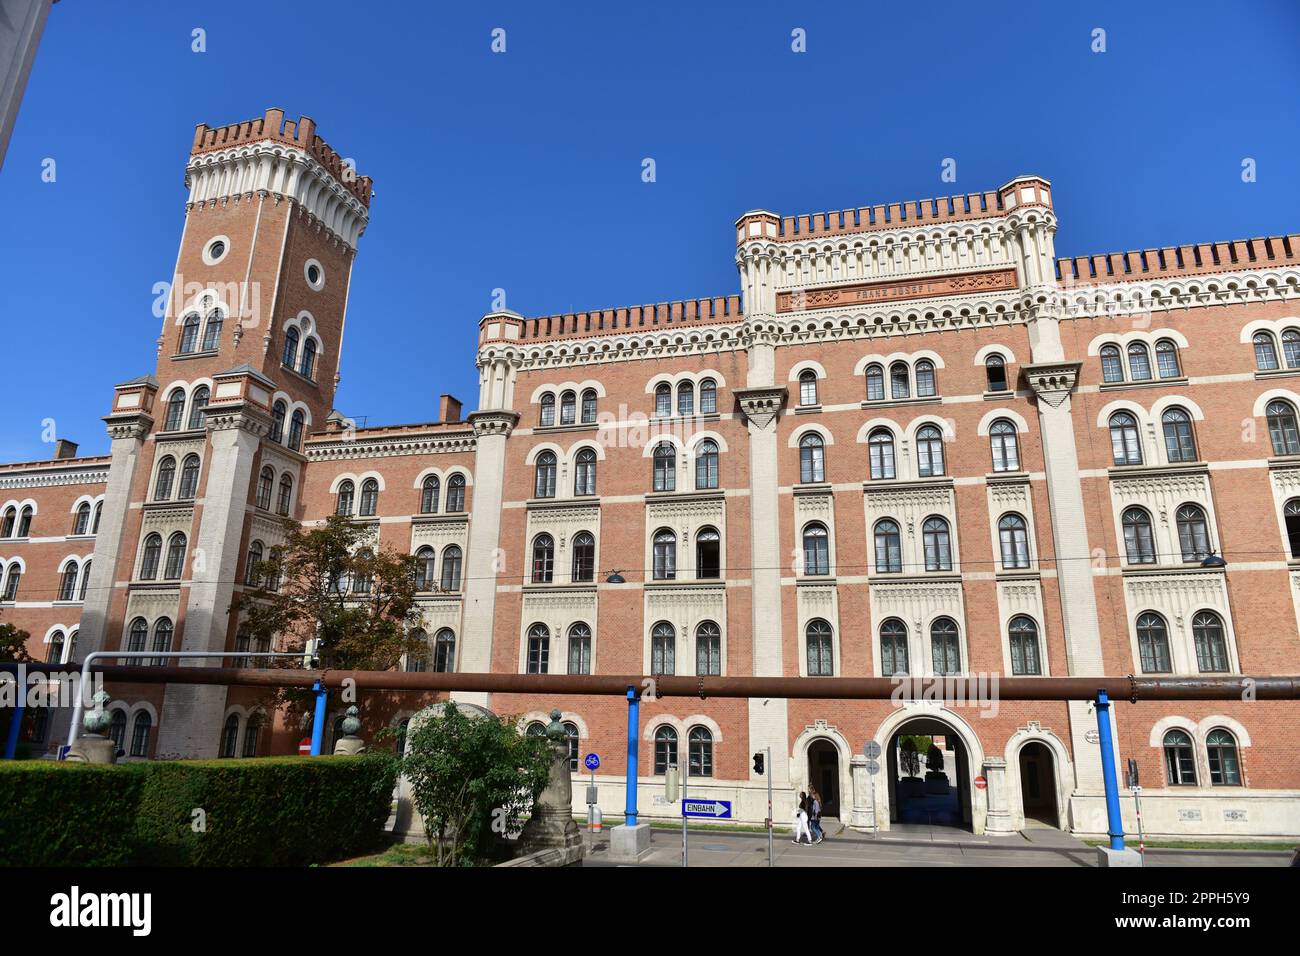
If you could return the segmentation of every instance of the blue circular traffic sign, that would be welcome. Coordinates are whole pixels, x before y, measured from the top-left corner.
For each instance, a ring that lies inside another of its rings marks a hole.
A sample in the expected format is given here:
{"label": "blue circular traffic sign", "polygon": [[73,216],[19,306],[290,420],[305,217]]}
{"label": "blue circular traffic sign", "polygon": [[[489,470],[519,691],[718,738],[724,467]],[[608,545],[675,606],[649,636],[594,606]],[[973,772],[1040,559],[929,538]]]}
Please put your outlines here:
{"label": "blue circular traffic sign", "polygon": [[586,755],[584,762],[585,765],[588,770],[594,771],[600,767],[600,760],[597,754],[593,752]]}

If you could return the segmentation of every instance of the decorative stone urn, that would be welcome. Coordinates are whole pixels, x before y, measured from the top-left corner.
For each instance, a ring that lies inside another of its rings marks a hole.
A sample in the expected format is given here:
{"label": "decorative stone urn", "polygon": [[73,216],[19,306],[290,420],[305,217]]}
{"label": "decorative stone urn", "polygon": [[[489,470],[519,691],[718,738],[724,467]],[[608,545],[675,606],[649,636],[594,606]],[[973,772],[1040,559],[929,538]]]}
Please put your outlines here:
{"label": "decorative stone urn", "polygon": [[345,735],[336,741],[333,752],[334,755],[355,755],[364,753],[367,749],[364,740],[357,735],[361,725],[358,708],[353,704],[347,710],[342,726]]}
{"label": "decorative stone urn", "polygon": [[545,732],[552,754],[548,783],[537,799],[531,814],[518,839],[518,855],[526,855],[549,850],[547,865],[569,865],[581,862],[584,852],[581,834],[573,818],[572,791],[568,736],[560,720],[561,712],[554,708],[551,712],[551,721]]}
{"label": "decorative stone urn", "polygon": [[105,734],[111,723],[111,717],[105,706],[111,698],[107,691],[99,691],[93,698],[94,707],[83,715],[83,725],[84,731],[70,747],[65,759],[69,762],[79,762],[108,765],[115,764],[117,757],[117,744]]}

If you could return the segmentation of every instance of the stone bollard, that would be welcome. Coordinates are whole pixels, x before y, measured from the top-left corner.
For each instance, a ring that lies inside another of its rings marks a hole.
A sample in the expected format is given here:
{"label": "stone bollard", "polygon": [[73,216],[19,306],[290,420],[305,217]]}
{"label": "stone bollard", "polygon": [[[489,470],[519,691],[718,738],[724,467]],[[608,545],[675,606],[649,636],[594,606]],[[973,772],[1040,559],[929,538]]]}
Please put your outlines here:
{"label": "stone bollard", "polygon": [[344,736],[336,741],[333,751],[333,755],[351,755],[362,754],[367,750],[364,740],[356,735],[361,726],[358,708],[354,705],[348,708],[342,724]]}
{"label": "stone bollard", "polygon": [[118,745],[103,732],[110,726],[111,717],[105,707],[110,698],[106,691],[99,691],[93,699],[94,707],[83,716],[84,731],[70,747],[66,758],[66,762],[82,762],[92,764],[110,765],[116,763]]}
{"label": "stone bollard", "polygon": [[518,855],[532,854],[541,851],[553,851],[553,860],[547,860],[547,865],[569,865],[581,862],[585,853],[581,834],[573,818],[572,797],[572,784],[567,733],[560,721],[561,712],[555,708],[551,713],[551,722],[546,729],[546,736],[552,750],[552,759],[548,783],[537,799],[530,818],[518,838]]}

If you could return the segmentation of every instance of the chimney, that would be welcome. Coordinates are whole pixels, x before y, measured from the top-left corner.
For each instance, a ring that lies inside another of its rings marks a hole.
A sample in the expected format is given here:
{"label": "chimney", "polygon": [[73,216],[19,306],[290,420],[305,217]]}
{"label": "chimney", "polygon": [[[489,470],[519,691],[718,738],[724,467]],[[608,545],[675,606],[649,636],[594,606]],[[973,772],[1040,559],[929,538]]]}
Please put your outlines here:
{"label": "chimney", "polygon": [[439,413],[439,423],[459,423],[461,414],[462,406],[460,401],[449,394],[444,393],[440,396]]}
{"label": "chimney", "polygon": [[66,439],[56,439],[54,458],[56,460],[77,458],[78,444]]}

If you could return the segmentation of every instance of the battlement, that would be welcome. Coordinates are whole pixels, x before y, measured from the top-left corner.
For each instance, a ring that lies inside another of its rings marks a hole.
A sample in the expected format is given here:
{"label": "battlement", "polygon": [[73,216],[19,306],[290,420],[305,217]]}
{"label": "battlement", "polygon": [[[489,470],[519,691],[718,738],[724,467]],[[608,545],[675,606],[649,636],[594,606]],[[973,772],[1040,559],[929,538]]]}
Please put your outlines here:
{"label": "battlement", "polygon": [[659,328],[666,330],[696,325],[740,322],[743,317],[742,299],[738,294],[592,311],[559,314],[528,319],[512,313],[494,313],[481,320],[480,344],[493,340],[529,341],[617,334]]}
{"label": "battlement", "polygon": [[1020,206],[1035,205],[1051,208],[1050,182],[1038,177],[1026,176],[1017,178],[995,190],[943,197],[861,207],[837,211],[782,217],[763,210],[747,213],[737,221],[737,245],[753,239],[785,241],[990,218],[1003,215]]}
{"label": "battlement", "polygon": [[343,158],[316,133],[314,120],[304,116],[296,121],[286,120],[282,109],[269,108],[263,117],[219,127],[210,127],[205,124],[197,124],[191,152],[194,156],[247,143],[270,141],[296,147],[308,153],[342,185],[368,208],[372,194],[372,181],[370,177],[358,176],[344,164]]}
{"label": "battlement", "polygon": [[1161,278],[1202,275],[1211,273],[1300,263],[1300,234],[1286,235],[1216,243],[1187,245],[1086,256],[1058,258],[1055,263],[1057,281],[1063,285],[1134,281]]}

